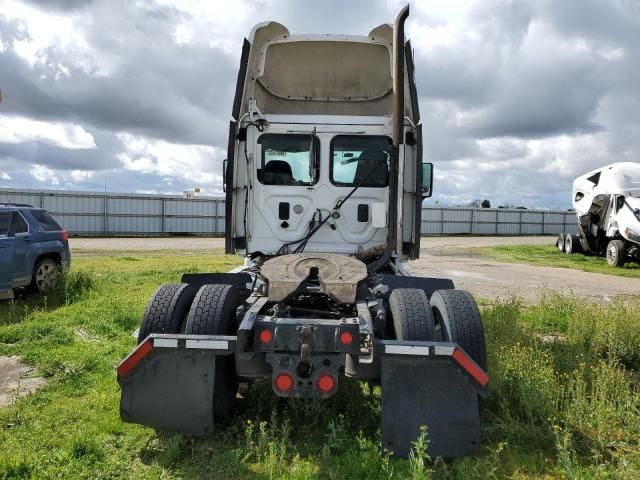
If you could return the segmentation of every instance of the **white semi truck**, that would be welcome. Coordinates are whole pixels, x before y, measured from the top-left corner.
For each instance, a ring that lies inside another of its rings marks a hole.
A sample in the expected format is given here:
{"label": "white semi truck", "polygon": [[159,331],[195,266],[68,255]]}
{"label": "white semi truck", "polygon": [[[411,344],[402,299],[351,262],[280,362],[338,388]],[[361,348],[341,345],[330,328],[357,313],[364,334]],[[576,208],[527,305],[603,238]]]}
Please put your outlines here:
{"label": "white semi truck", "polygon": [[404,37],[404,23],[409,13],[408,6],[399,12],[394,25],[381,24],[366,35],[293,35],[279,22],[259,23],[244,42],[229,132],[228,157],[223,169],[226,194],[226,251],[244,257],[244,266],[231,273],[185,274],[181,283],[161,286],[151,299],[141,322],[137,348],[118,366],[122,419],[162,430],[202,435],[213,432],[215,420],[232,414],[239,383],[267,377],[277,397],[327,399],[336,393],[342,375],[381,384],[383,446],[401,457],[407,455],[423,424],[428,427],[430,455],[451,457],[476,453],[480,443],[478,396],[485,393],[488,383],[485,339],[479,311],[470,293],[454,289],[451,280],[410,276],[405,262],[420,255],[421,204],[431,193],[432,165],[422,162],[422,135],[411,47]]}
{"label": "white semi truck", "polygon": [[577,216],[578,234],[560,234],[557,241],[558,249],[568,254],[579,252],[597,255],[605,255],[609,265],[620,267],[629,261],[640,262],[640,163],[622,162],[608,165],[589,172],[577,178],[573,184],[573,206]]}

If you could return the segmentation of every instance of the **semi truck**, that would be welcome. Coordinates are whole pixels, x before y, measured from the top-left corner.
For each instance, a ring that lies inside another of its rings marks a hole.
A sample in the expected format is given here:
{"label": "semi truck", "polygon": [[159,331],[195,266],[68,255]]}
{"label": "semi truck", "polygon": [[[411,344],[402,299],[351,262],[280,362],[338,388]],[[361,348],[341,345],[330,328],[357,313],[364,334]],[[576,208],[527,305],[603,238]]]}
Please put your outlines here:
{"label": "semi truck", "polygon": [[382,446],[398,457],[407,457],[423,425],[428,428],[430,456],[454,457],[476,453],[480,445],[479,396],[485,395],[489,384],[484,330],[478,308],[470,293],[455,289],[452,280],[412,276],[406,262],[420,257],[421,202],[432,194],[433,164],[423,162],[423,142],[411,44],[405,39],[404,25],[409,13],[408,5],[399,11],[393,24],[382,24],[365,35],[292,35],[286,27],[274,21],[257,24],[243,44],[228,137],[228,154],[223,166],[226,201],[225,252],[242,256],[244,264],[230,273],[184,274],[179,284],[161,285],[150,300],[140,324],[137,347],[116,367],[121,393],[120,409],[122,420],[187,435],[208,435],[214,432],[216,421],[233,414],[239,383],[266,378],[276,397],[325,400],[335,395],[344,376],[380,384]]}
{"label": "semi truck", "polygon": [[576,178],[573,184],[573,205],[577,218],[577,234],[559,234],[556,245],[558,249],[568,254],[581,253],[605,256],[609,266],[622,267],[626,262],[640,262],[640,164],[631,162],[619,162],[593,170]]}

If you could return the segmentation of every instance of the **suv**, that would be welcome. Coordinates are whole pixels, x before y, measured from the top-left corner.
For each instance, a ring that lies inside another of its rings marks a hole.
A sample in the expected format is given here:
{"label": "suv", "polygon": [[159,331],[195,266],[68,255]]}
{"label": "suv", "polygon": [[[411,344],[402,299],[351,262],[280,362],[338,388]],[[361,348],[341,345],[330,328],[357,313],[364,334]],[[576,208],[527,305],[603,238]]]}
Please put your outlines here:
{"label": "suv", "polygon": [[0,299],[13,299],[13,288],[22,287],[29,287],[35,291],[44,292],[52,286],[61,268],[68,268],[70,264],[70,256],[67,232],[61,228],[46,210],[24,204],[0,203]]}

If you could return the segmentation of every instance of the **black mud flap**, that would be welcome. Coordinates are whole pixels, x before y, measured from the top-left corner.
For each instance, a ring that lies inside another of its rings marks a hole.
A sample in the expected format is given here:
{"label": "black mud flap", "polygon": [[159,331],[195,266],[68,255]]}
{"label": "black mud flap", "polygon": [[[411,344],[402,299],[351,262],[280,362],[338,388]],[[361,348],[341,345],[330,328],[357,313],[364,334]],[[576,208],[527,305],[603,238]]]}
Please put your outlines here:
{"label": "black mud flap", "polygon": [[395,457],[406,458],[419,435],[421,426],[427,426],[428,452],[433,459],[439,456],[447,458],[470,455],[478,452],[480,444],[480,429],[478,395],[484,395],[488,382],[487,375],[457,344],[436,342],[380,341],[380,350],[384,350],[381,362],[382,414],[382,447],[394,453]]}
{"label": "black mud flap", "polygon": [[193,435],[205,435],[211,433],[214,427],[213,406],[216,356],[233,354],[235,350],[236,336],[217,336],[152,334],[139,344],[135,350],[121,362],[117,369],[121,390],[120,413],[124,421],[148,426],[161,431],[167,431]]}

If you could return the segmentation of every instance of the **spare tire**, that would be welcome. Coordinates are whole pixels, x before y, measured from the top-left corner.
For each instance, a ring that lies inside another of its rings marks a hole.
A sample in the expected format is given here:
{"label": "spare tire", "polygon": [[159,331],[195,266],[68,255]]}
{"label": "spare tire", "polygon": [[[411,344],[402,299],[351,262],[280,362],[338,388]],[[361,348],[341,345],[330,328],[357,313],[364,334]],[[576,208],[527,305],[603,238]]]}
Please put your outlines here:
{"label": "spare tire", "polygon": [[140,343],[151,333],[181,333],[184,320],[195,294],[195,289],[191,285],[182,283],[183,284],[169,284],[161,285],[152,296],[148,303],[142,318],[138,335],[138,343]]}
{"label": "spare tire", "polygon": [[436,323],[442,333],[442,341],[456,343],[484,370],[487,371],[487,357],[485,336],[481,318],[477,305],[469,292],[461,290],[437,290],[433,294],[430,301]]}

